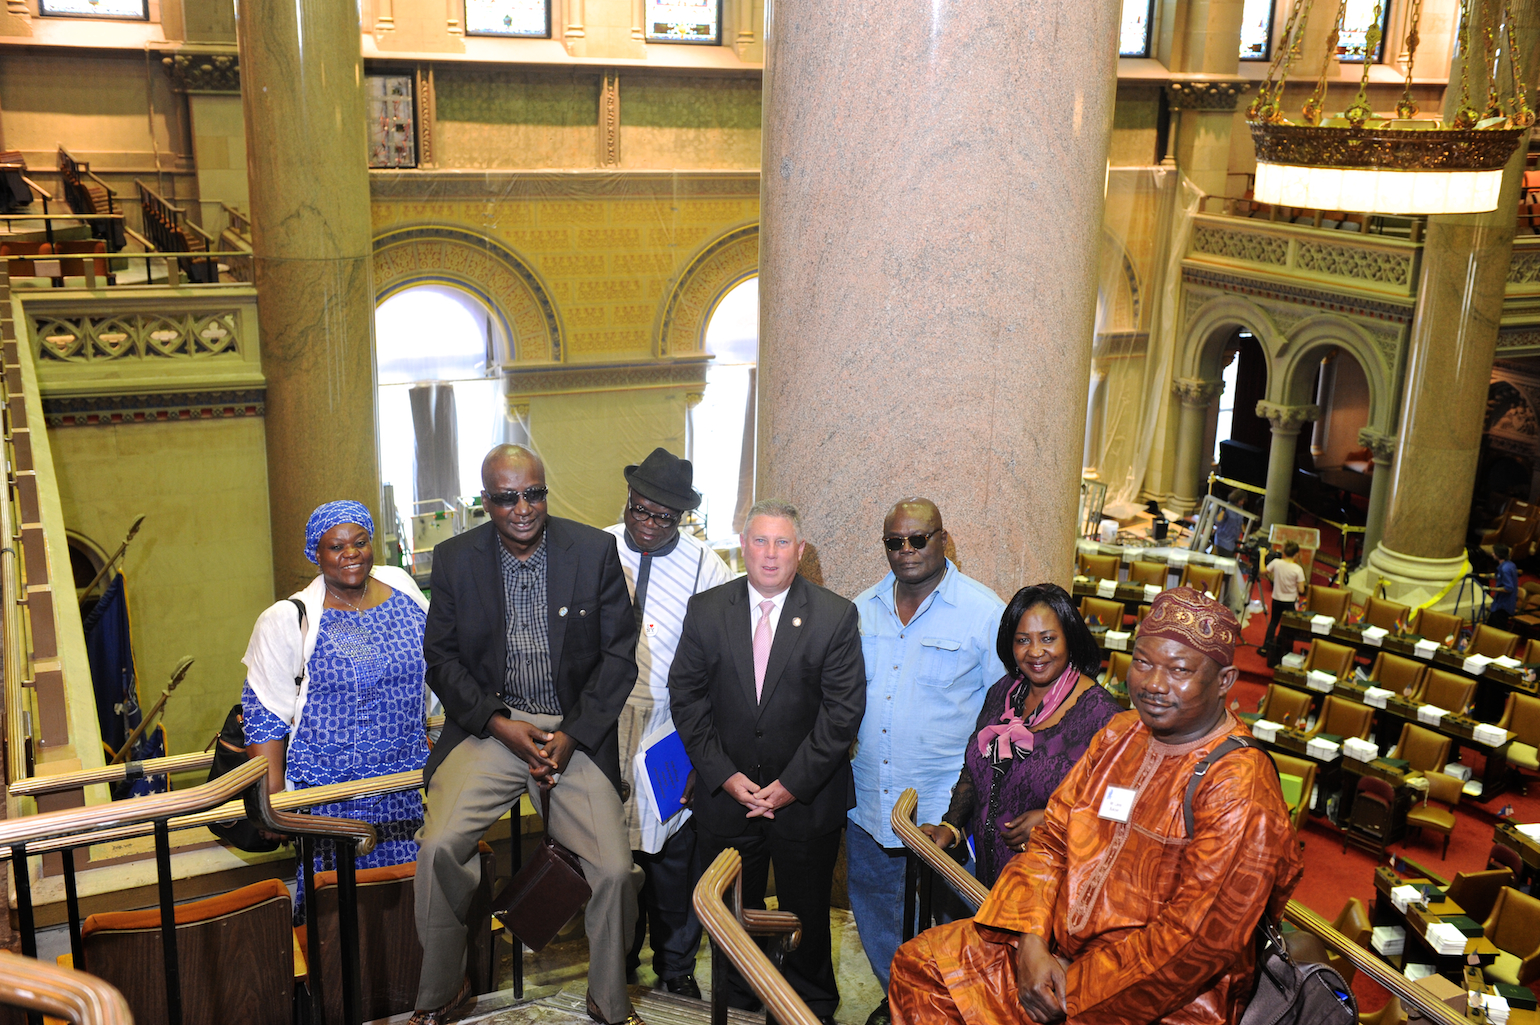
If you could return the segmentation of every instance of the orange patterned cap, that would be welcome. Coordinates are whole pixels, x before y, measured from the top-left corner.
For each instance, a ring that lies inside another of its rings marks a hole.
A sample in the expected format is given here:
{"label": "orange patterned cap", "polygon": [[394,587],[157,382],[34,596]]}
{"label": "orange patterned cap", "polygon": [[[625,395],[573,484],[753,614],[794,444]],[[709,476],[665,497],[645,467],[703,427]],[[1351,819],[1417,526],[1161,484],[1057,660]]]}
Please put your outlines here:
{"label": "orange patterned cap", "polygon": [[1138,636],[1174,640],[1206,655],[1223,667],[1233,664],[1235,647],[1240,638],[1240,625],[1232,610],[1189,586],[1162,591],[1153,599],[1149,612],[1138,628]]}

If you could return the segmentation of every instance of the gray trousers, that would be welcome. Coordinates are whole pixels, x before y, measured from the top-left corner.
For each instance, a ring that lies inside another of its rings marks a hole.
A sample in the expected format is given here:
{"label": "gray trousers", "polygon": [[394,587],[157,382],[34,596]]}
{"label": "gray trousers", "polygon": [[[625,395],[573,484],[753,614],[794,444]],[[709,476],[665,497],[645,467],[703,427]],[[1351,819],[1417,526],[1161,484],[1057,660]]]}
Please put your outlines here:
{"label": "gray trousers", "polygon": [[[424,957],[416,1005],[420,1010],[440,1007],[457,995],[466,971],[466,916],[481,875],[477,844],[491,824],[536,785],[526,763],[495,738],[462,740],[435,771],[426,795],[424,825],[416,837],[420,848],[415,877],[415,916]],[[626,986],[624,961],[634,927],[641,872],[634,872],[619,797],[608,777],[584,752],[577,750],[551,793],[550,835],[580,858],[592,894],[584,914],[590,949],[588,992],[607,1022],[621,1022],[633,1011]],[[554,732],[561,718],[512,710],[510,716]]]}

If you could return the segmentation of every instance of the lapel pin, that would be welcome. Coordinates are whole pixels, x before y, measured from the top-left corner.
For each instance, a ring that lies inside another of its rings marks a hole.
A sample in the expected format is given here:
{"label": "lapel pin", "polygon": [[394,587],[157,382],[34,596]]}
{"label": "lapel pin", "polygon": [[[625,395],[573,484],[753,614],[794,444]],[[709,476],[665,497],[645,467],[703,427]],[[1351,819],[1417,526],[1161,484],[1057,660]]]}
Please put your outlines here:
{"label": "lapel pin", "polygon": [[800,627],[802,624],[802,619],[799,617],[794,617],[791,624],[795,627]]}
{"label": "lapel pin", "polygon": [[558,617],[565,617],[568,612],[568,608],[564,606],[558,610]]}

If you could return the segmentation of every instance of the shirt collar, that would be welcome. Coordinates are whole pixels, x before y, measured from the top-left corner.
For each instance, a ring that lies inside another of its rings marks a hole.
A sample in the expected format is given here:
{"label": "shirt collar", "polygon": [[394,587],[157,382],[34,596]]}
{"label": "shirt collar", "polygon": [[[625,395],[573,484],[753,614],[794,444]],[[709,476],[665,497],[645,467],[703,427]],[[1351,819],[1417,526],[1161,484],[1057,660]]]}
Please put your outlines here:
{"label": "shirt collar", "polygon": [[662,558],[672,553],[679,545],[683,535],[683,531],[676,531],[672,540],[656,549],[649,551],[644,551],[636,545],[623,525],[620,535],[628,549],[635,553],[654,558]]}
{"label": "shirt collar", "polygon": [[[945,563],[946,570],[941,581],[932,592],[921,604],[921,609],[917,609],[916,616],[934,599],[955,607],[955,582],[959,572],[954,564],[948,559]],[[897,578],[891,570],[877,586],[875,597],[890,611],[896,615],[896,603],[893,595]]]}
{"label": "shirt collar", "polygon": [[515,556],[498,540],[498,548],[503,565],[516,571],[522,569],[538,569],[545,561],[547,548],[544,533],[535,549],[527,559],[522,560]]}
{"label": "shirt collar", "polygon": [[751,607],[757,608],[762,601],[769,600],[773,602],[776,610],[783,608],[786,599],[789,594],[790,587],[773,597],[768,599],[757,591],[752,584],[747,584]]}

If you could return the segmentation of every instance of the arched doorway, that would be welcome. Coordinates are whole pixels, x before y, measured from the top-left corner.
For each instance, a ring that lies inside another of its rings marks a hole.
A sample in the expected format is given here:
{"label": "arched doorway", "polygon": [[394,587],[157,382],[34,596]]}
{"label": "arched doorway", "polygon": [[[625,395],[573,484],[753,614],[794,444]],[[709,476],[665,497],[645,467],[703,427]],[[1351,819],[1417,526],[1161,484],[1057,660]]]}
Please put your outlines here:
{"label": "arched doorway", "polygon": [[705,334],[705,349],[714,357],[706,372],[706,383],[701,400],[689,413],[689,453],[695,469],[695,486],[703,495],[702,509],[709,541],[733,538],[739,528],[738,519],[753,500],[755,395],[758,348],[758,275],[749,276],[728,290],[709,314]]}
{"label": "arched doorway", "polygon": [[1266,420],[1256,415],[1256,405],[1267,393],[1269,363],[1266,353],[1252,331],[1243,327],[1234,329],[1219,348],[1221,390],[1218,400],[1210,409],[1204,452],[1209,454],[1221,477],[1261,487],[1265,485],[1270,441],[1269,426]]}

